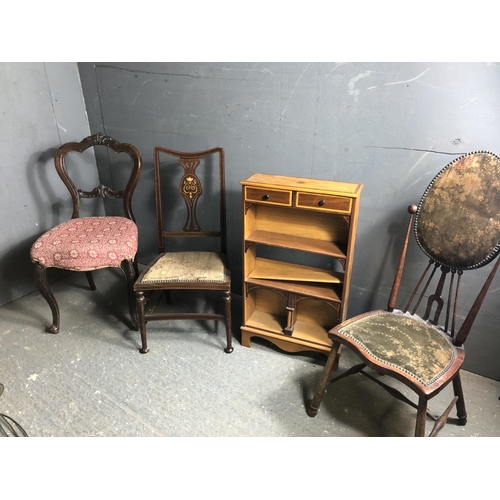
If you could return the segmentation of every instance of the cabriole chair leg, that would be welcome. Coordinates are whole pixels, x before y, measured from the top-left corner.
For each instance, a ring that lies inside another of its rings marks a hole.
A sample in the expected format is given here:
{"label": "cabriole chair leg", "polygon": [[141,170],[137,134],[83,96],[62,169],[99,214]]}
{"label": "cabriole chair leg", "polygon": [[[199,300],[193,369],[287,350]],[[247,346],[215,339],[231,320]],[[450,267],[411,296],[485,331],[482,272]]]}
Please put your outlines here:
{"label": "cabriole chair leg", "polygon": [[57,302],[49,286],[47,275],[47,269],[38,263],[35,263],[35,281],[36,287],[43,297],[44,297],[51,309],[53,318],[51,326],[46,329],[51,333],[56,334],[59,332],[60,322],[60,314]]}

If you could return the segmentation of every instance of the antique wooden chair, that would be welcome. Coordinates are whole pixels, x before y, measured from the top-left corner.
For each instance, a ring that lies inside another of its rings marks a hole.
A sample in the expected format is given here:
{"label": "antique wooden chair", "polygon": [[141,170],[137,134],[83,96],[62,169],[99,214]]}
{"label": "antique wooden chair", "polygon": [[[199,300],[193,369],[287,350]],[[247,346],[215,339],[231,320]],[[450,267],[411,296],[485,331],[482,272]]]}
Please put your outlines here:
{"label": "antique wooden chair", "polygon": [[[60,177],[70,193],[73,204],[73,213],[71,219],[58,225],[45,233],[36,240],[31,249],[31,259],[35,266],[35,280],[37,288],[48,303],[52,311],[53,321],[48,331],[58,334],[60,325],[60,314],[58,305],[49,285],[47,277],[47,268],[55,268],[85,272],[91,291],[96,289],[91,271],[103,268],[118,267],[122,269],[127,279],[129,307],[131,318],[134,328],[139,329],[133,289],[133,284],[138,274],[137,264],[135,259],[138,243],[138,232],[131,206],[132,196],[138,182],[142,165],[141,156],[135,147],[126,143],[120,143],[111,137],[98,133],[83,139],[80,143],[72,142],[62,145],[55,154],[55,167]],[[78,189],[68,173],[65,160],[68,153],[82,153],[93,146],[104,146],[116,153],[124,153],[131,157],[132,163],[131,173],[124,189],[115,191],[102,184],[90,191]],[[124,216],[94,216],[84,217],[80,216],[80,199],[97,198],[123,199]]]}
{"label": "antique wooden chair", "polygon": [[[141,273],[134,286],[137,300],[142,344],[141,353],[147,353],[146,324],[150,321],[185,319],[225,319],[227,345],[224,352],[229,353],[233,352],[231,325],[231,278],[227,255],[224,150],[220,147],[198,152],[180,152],[157,146],[154,150],[154,164],[158,255]],[[170,290],[221,290],[224,304],[223,313],[163,311],[157,309],[162,295],[166,295],[166,303],[170,303]],[[174,182],[175,176],[179,177],[178,199],[182,208],[181,198],[185,201],[186,212],[180,211],[173,195],[173,188],[168,183]],[[197,218],[200,214],[209,220],[208,212],[214,212],[215,216],[205,223],[213,230],[203,231]],[[197,211],[201,195],[205,194],[205,208]],[[194,244],[195,249],[186,250],[186,242]],[[169,205],[168,216],[164,217],[167,203]],[[164,172],[161,181],[160,170]],[[145,307],[146,301],[148,305],[147,313]],[[166,160],[161,162],[160,156]],[[153,302],[154,295],[158,299]]]}
{"label": "antique wooden chair", "polygon": [[[464,344],[499,265],[500,259],[496,260],[483,286],[460,327],[457,326],[457,309],[460,284],[464,271],[478,269],[491,263],[500,253],[500,156],[487,152],[474,152],[454,160],[436,175],[426,190],[418,206],[412,204],[408,209],[411,214],[387,309],[368,312],[352,318],[330,330],[329,334],[333,344],[315,394],[307,410],[308,415],[314,417],[317,413],[327,385],[357,372],[365,375],[386,389],[389,393],[417,409],[415,436],[424,436],[427,415],[436,422],[429,436],[435,436],[444,425],[452,408],[456,405],[459,425],[466,425],[467,417],[460,377],[460,369],[464,360]],[[417,243],[430,260],[403,310],[395,309],[412,225]],[[349,369],[329,382],[330,376],[341,345],[351,348],[363,362]],[[427,413],[428,401],[449,384],[453,384],[454,398],[439,418]],[[400,381],[418,395],[418,406],[399,391],[363,370],[366,366]],[[430,283],[436,284],[435,291],[431,292]],[[440,318],[444,310],[444,324]]]}

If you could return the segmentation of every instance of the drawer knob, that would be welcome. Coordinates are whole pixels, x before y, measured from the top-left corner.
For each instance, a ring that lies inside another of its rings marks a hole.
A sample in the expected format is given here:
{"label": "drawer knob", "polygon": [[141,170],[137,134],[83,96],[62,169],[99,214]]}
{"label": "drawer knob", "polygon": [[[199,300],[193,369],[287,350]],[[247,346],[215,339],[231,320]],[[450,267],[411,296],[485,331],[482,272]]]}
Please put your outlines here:
{"label": "drawer knob", "polygon": [[264,200],[267,200],[271,197],[267,194],[266,194],[262,196],[263,201]]}
{"label": "drawer knob", "polygon": [[325,204],[325,200],[321,200],[318,202],[318,206],[323,206]]}

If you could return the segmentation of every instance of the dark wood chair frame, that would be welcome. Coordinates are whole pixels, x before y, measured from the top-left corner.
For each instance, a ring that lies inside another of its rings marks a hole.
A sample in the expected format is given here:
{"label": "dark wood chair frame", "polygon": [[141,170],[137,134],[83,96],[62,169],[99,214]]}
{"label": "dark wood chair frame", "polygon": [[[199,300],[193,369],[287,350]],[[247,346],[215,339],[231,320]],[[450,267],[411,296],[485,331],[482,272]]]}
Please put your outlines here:
{"label": "dark wood chair frame", "polygon": [[[125,217],[135,222],[131,204],[133,194],[140,176],[142,167],[142,161],[139,151],[133,145],[126,143],[121,143],[109,136],[99,132],[83,139],[80,143],[70,142],[62,145],[57,151],[54,158],[56,171],[70,193],[73,204],[72,220],[80,217],[80,199],[100,198],[123,199],[123,209]],[[117,153],[126,153],[132,160],[132,170],[126,186],[123,190],[115,191],[102,184],[90,191],[79,190],[70,177],[65,164],[65,157],[68,153],[75,152],[82,153],[91,147],[104,146]],[[53,318],[52,325],[46,330],[55,334],[59,332],[60,324],[60,311],[54,295],[50,288],[47,276],[47,268],[39,263],[35,263],[35,283],[38,290],[47,302],[51,309]],[[129,309],[133,327],[137,330],[139,326],[134,294],[133,285],[138,275],[138,270],[136,258],[132,260],[124,260],[121,264],[121,268],[125,275],[127,282]],[[84,271],[90,288],[93,292],[96,288],[91,271]]]}
{"label": "dark wood chair frame", "polygon": [[[179,320],[192,319],[225,320],[227,346],[223,349],[227,353],[233,352],[232,341],[231,308],[231,276],[229,263],[227,257],[227,235],[225,181],[225,157],[223,148],[219,147],[197,152],[182,152],[158,146],[154,150],[155,197],[158,255],[142,272],[134,287],[138,309],[142,346],[139,351],[144,354],[148,352],[146,329],[146,324],[151,321]],[[166,282],[143,284],[139,281],[152,268],[165,252],[165,239],[182,237],[195,238],[220,238],[220,254],[224,263],[225,273],[225,278],[223,282],[199,282],[185,283]],[[187,217],[182,231],[164,231],[164,218],[161,191],[160,171],[161,169],[160,154],[168,155],[176,160],[184,171],[178,191],[185,203],[187,211]],[[198,201],[203,192],[202,183],[196,173],[196,169],[200,164],[200,160],[211,155],[218,155],[219,163],[219,197],[220,229],[213,231],[203,231],[198,223],[196,210]],[[223,314],[215,313],[188,312],[154,313],[162,296],[166,296],[167,303],[171,302],[169,292],[174,289],[183,290],[221,290],[225,309]],[[158,291],[162,292],[146,312],[146,303],[151,300],[153,293]]]}
{"label": "dark wood chair frame", "polygon": [[[348,341],[337,332],[350,322],[369,316],[370,312],[359,315],[346,321],[330,330],[329,335],[333,343],[315,393],[306,410],[310,417],[316,417],[327,386],[353,374],[360,373],[373,381],[399,400],[418,410],[414,436],[421,437],[425,435],[426,417],[436,421],[428,437],[435,437],[446,423],[451,410],[456,406],[459,426],[467,423],[467,416],[460,375],[460,368],[464,360],[465,352],[463,347],[500,264],[500,242],[486,261],[469,269],[477,269],[497,259],[457,333],[456,318],[459,291],[463,270],[455,269],[431,258],[423,272],[403,311],[415,315],[419,307],[425,307],[424,314],[419,317],[436,327],[449,337],[456,350],[457,354],[452,366],[447,370],[447,374],[428,387],[420,384],[402,370],[388,369],[365,351],[358,349],[356,343]],[[414,215],[418,209],[417,205],[410,205],[408,209],[410,216],[402,249],[388,303],[387,312],[394,312],[397,303]],[[436,416],[427,411],[428,401],[442,391],[450,382],[453,386],[454,397],[441,416]],[[336,370],[341,346],[345,346],[357,353],[363,362],[352,367],[343,373],[331,379],[331,371]],[[380,374],[390,376],[403,383],[419,396],[417,405],[398,390],[384,383],[363,370],[368,366]],[[439,269],[441,273],[434,292],[429,294],[428,287]],[[442,298],[446,280],[450,276],[447,297]],[[442,311],[445,311],[444,327],[439,324]],[[424,284],[425,279],[431,269],[430,274]],[[500,158],[493,154],[499,162]],[[434,314],[430,313],[435,308]]]}

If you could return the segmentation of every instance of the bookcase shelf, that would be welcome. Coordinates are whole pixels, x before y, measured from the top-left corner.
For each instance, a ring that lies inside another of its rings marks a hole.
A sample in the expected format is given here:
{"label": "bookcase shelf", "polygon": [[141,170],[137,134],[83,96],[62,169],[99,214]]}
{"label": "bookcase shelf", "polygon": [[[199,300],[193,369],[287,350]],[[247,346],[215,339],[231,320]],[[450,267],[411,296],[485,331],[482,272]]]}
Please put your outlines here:
{"label": "bookcase shelf", "polygon": [[289,234],[285,234],[268,231],[256,230],[246,238],[247,242],[297,250],[321,254],[340,259],[346,259],[346,245],[330,241],[326,241],[310,238],[295,236],[292,239]]}

